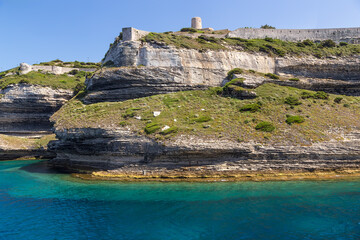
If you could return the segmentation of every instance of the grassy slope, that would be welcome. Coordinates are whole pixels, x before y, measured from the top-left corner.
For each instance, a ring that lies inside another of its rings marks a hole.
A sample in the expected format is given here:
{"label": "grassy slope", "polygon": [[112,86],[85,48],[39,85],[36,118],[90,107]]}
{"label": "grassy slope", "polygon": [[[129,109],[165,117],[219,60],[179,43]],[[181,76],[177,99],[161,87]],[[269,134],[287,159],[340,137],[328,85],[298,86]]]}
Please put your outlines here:
{"label": "grassy slope", "polygon": [[0,88],[4,88],[11,84],[26,83],[35,85],[48,86],[57,89],[70,89],[74,90],[76,86],[80,83],[84,83],[86,77],[80,76],[69,76],[65,74],[60,75],[56,75],[37,72],[32,72],[22,75],[18,75],[8,76],[0,79]]}
{"label": "grassy slope", "polygon": [[56,139],[54,134],[44,136],[39,139],[32,139],[21,137],[12,136],[0,134],[0,148],[11,149],[38,149],[42,148],[46,149],[49,141],[54,140]]}
{"label": "grassy slope", "polygon": [[204,50],[208,49],[215,50],[234,48],[249,52],[264,52],[271,55],[280,56],[291,55],[295,56],[308,55],[312,55],[319,58],[329,56],[348,56],[355,55],[360,53],[360,45],[351,44],[344,46],[337,45],[336,47],[322,47],[322,45],[318,43],[314,43],[310,46],[306,45],[299,46],[298,43],[283,41],[275,39],[252,39],[248,40],[239,38],[227,38],[223,39],[207,37],[202,36],[195,38],[167,33],[151,33],[141,39],[142,41],[149,42],[160,42],[180,48]]}
{"label": "grassy slope", "polygon": [[33,64],[35,65],[52,66],[68,67],[73,68],[100,68],[101,66],[101,64],[100,63],[86,62],[81,62],[77,61],[71,62],[64,62],[60,60],[56,59],[58,60],[55,60],[47,62],[42,62],[39,64]]}
{"label": "grassy slope", "polygon": [[[257,99],[247,100],[241,100],[233,98],[220,96],[212,89],[204,91],[188,91],[154,96],[122,102],[109,102],[85,105],[79,99],[74,99],[69,102],[53,115],[52,120],[56,121],[56,128],[107,127],[113,128],[125,126],[140,134],[146,135],[144,129],[147,124],[154,123],[161,127],[167,126],[178,128],[178,132],[165,135],[160,134],[161,128],[152,134],[148,134],[149,137],[161,140],[170,139],[181,134],[193,135],[200,138],[229,139],[234,141],[245,142],[254,141],[274,144],[278,143],[299,144],[307,145],[313,142],[335,139],[342,139],[341,131],[348,132],[355,128],[360,129],[360,97],[343,96],[341,103],[335,103],[334,99],[339,96],[331,94],[329,100],[311,99],[301,99],[302,104],[292,108],[285,102],[285,98],[289,96],[299,97],[304,90],[270,84],[265,84],[254,90],[258,95]],[[255,126],[262,121],[268,121],[274,124],[276,128],[271,134],[255,130]],[[261,111],[253,113],[249,112],[240,112],[239,108],[245,104],[262,102]],[[287,114],[304,116],[305,123],[289,125],[285,122]],[[160,116],[154,117],[152,111],[161,111]],[[210,116],[209,122],[202,122],[198,119],[205,119]],[[136,120],[134,116],[141,116],[141,120]]]}

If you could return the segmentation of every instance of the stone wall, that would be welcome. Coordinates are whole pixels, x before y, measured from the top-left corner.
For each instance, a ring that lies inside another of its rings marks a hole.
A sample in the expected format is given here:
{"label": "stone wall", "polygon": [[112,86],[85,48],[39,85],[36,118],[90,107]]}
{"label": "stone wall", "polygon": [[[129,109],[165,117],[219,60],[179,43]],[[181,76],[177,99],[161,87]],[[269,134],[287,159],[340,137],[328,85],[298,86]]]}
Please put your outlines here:
{"label": "stone wall", "polygon": [[131,27],[127,27],[129,28],[124,28],[122,29],[123,37],[123,41],[136,41],[150,33],[150,32],[145,31],[136,29]]}
{"label": "stone wall", "polygon": [[258,38],[262,39],[266,37],[269,37],[286,41],[300,41],[308,39],[315,41],[319,41],[326,40],[330,39],[336,42],[345,42],[359,44],[360,42],[360,28],[346,28],[324,29],[258,29],[238,28],[228,34],[228,37],[237,37],[247,39],[254,39]]}

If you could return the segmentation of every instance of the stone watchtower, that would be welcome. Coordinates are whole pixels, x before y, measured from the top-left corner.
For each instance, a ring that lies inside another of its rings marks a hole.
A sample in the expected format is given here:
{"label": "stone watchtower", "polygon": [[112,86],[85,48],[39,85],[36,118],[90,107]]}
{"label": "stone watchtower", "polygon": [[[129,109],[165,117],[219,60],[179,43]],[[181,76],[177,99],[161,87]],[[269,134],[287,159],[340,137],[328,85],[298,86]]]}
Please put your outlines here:
{"label": "stone watchtower", "polygon": [[193,19],[192,17],[191,23],[191,27],[197,29],[202,29],[202,21],[200,17],[194,17]]}

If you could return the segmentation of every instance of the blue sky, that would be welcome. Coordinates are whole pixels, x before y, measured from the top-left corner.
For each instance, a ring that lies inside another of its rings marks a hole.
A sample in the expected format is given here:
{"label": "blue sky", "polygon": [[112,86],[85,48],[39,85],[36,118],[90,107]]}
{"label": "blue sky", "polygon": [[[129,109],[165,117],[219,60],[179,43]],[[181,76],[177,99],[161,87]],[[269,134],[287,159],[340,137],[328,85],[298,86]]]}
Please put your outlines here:
{"label": "blue sky", "polygon": [[17,66],[23,61],[31,64],[56,59],[67,61],[90,61],[97,62],[102,59],[110,44],[123,28],[131,26],[139,29],[156,32],[173,31],[189,26],[191,17],[198,16],[202,17],[204,27],[212,27],[216,29],[228,29],[233,30],[239,27],[257,27],[267,24],[280,28],[322,28],[345,27],[360,27],[360,0],[304,0],[300,1],[280,0],[259,0],[255,1],[229,0],[179,0],[175,1],[165,0],[126,0],[60,0],[0,0],[0,71]]}

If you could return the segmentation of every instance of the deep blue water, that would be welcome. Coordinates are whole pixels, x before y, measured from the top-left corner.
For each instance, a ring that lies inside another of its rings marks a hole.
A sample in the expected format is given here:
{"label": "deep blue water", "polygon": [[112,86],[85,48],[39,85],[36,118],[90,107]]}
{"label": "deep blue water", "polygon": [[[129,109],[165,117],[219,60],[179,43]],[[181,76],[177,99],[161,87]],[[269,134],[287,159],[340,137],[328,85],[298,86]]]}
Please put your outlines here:
{"label": "deep blue water", "polygon": [[0,162],[0,240],[55,239],[94,239],[98,240],[105,239],[202,239],[206,240],[219,239],[274,239],[278,240],[285,239],[360,239],[360,181],[276,182],[204,183],[127,183],[74,181],[68,175],[30,172],[20,169],[24,166],[35,162],[29,161]]}

